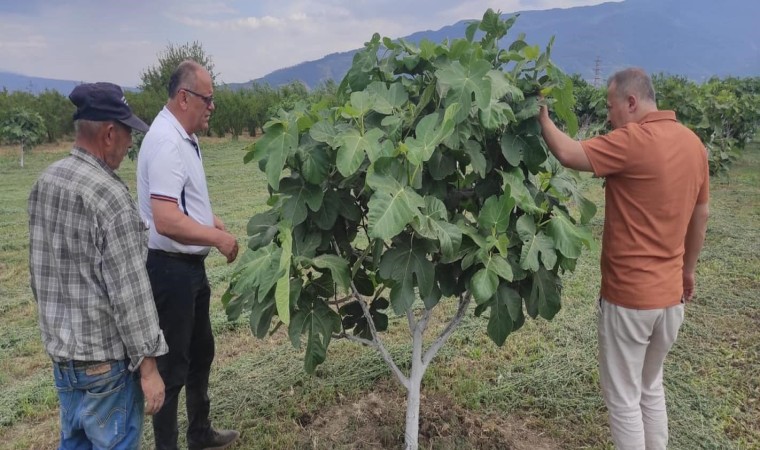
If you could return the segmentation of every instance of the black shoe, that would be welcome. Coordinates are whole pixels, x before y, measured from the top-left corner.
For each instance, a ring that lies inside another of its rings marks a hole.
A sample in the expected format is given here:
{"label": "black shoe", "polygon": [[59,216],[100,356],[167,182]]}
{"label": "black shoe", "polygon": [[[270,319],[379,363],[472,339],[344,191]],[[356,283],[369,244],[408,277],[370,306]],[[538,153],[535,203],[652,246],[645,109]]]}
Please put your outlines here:
{"label": "black shoe", "polygon": [[210,428],[206,436],[202,440],[196,441],[188,438],[188,450],[222,450],[227,448],[239,439],[240,433],[234,430],[217,430]]}

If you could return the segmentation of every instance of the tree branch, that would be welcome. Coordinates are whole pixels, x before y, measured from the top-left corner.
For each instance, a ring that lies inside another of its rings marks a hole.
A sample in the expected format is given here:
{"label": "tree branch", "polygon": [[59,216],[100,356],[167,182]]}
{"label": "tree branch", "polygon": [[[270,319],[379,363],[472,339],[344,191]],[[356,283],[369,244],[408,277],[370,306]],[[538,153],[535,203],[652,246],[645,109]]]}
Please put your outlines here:
{"label": "tree branch", "polygon": [[[406,389],[409,389],[409,380],[401,371],[395,363],[392,357],[383,344],[379,336],[368,306],[363,297],[359,292],[352,279],[351,283],[351,287],[354,296],[361,307],[365,318],[366,318],[372,337],[372,342],[375,344],[374,347],[381,355],[383,359],[401,383]],[[332,241],[336,253],[340,256],[339,246],[333,236]]]}
{"label": "tree branch", "polygon": [[335,338],[344,338],[350,341],[358,343],[377,350],[379,348],[375,342],[356,336],[348,334],[345,331],[341,333],[332,335]]}
{"label": "tree branch", "polygon": [[471,300],[470,292],[466,291],[460,295],[457,311],[452,319],[441,333],[424,354],[423,361],[424,368],[426,368],[446,341],[460,324],[467,310]]}

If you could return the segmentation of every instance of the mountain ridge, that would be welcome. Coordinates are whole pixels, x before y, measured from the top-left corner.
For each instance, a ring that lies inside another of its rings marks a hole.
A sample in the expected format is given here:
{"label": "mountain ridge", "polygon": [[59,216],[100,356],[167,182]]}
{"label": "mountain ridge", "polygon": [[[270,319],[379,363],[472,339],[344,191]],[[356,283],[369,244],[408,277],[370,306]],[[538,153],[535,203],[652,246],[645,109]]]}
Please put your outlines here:
{"label": "mountain ridge", "polygon": [[[519,33],[525,33],[528,44],[545,46],[551,37],[556,37],[551,59],[566,72],[579,74],[590,81],[598,76],[602,79],[624,67],[639,66],[651,73],[665,73],[684,76],[699,82],[713,76],[760,76],[760,28],[754,23],[760,15],[760,3],[756,0],[725,0],[721,3],[710,0],[625,0],[594,5],[507,13],[502,16],[520,15],[504,40],[505,44],[511,43]],[[351,51],[331,53],[321,58],[278,69],[260,78],[243,82],[224,83],[228,87],[234,89],[249,87],[255,82],[278,86],[297,80],[312,88],[329,79],[340,81],[351,65],[353,56],[359,48]],[[48,89],[55,89],[66,95],[80,82],[25,76],[0,71],[0,89],[4,84],[8,90],[25,90],[35,93]],[[435,42],[462,37],[470,18],[435,30],[418,31],[402,38],[412,43],[426,38]],[[601,61],[598,75],[596,71],[597,58]]]}

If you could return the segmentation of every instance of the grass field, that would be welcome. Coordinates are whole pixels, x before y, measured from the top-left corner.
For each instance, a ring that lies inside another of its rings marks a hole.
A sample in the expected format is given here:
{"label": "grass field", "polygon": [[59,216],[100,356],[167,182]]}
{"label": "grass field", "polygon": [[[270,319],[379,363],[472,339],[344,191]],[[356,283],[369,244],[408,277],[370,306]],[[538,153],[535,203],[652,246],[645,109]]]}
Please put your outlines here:
{"label": "grass field", "polygon": [[[601,397],[596,366],[595,300],[599,283],[597,253],[585,253],[575,273],[564,278],[563,309],[552,322],[530,321],[499,349],[485,336],[485,321],[470,314],[433,363],[423,382],[421,445],[425,448],[495,448],[540,449],[611,448],[606,412]],[[729,181],[714,182],[707,240],[698,269],[698,297],[688,306],[684,326],[666,365],[665,381],[669,405],[672,449],[760,449],[760,205],[760,146],[756,142],[732,169]],[[218,300],[232,270],[215,251],[208,260],[208,271],[213,290],[212,321],[217,338],[217,357],[211,379],[212,417],[217,426],[238,428],[242,433],[240,449],[341,448],[399,448],[403,440],[404,394],[376,353],[347,342],[333,342],[326,361],[312,377],[303,373],[301,356],[281,330],[263,342],[251,337],[245,320],[228,323]],[[43,168],[66,154],[67,144],[30,152],[22,170],[15,150],[0,147],[0,449],[54,449],[57,443],[58,409],[49,363],[41,345],[28,278],[28,247],[26,201],[32,183]],[[244,141],[208,140],[203,142],[205,163],[214,210],[243,243],[248,217],[265,207],[265,180],[254,165],[242,165]],[[409,348],[403,320],[392,319],[387,339],[390,351],[403,366]],[[135,163],[126,160],[118,173],[134,188]],[[602,193],[599,181],[587,181],[588,195],[601,205]],[[144,448],[151,448],[150,426],[147,418]],[[602,222],[602,211],[592,224],[598,237]],[[438,316],[451,315],[454,305],[443,305]]]}

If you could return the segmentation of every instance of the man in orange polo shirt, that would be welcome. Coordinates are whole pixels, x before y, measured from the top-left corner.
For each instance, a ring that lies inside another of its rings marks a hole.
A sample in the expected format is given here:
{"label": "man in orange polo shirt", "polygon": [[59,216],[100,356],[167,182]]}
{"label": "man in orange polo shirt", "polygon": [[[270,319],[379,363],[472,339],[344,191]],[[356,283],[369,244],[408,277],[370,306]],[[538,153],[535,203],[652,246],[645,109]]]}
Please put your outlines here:
{"label": "man in orange polo shirt", "polygon": [[601,288],[598,312],[598,333],[600,378],[615,446],[622,449],[665,449],[668,441],[667,417],[663,384],[663,362],[676,338],[684,316],[684,303],[692,300],[695,284],[695,267],[704,239],[708,215],[709,175],[705,148],[697,136],[677,121],[673,111],[658,111],[651,79],[642,69],[631,68],[616,73],[608,81],[607,109],[613,131],[606,135],[579,142],[574,140],[557,128],[550,118],[546,107],[542,107],[539,116],[543,136],[550,150],[564,166],[606,177],[605,200],[605,216],[601,261]]}

